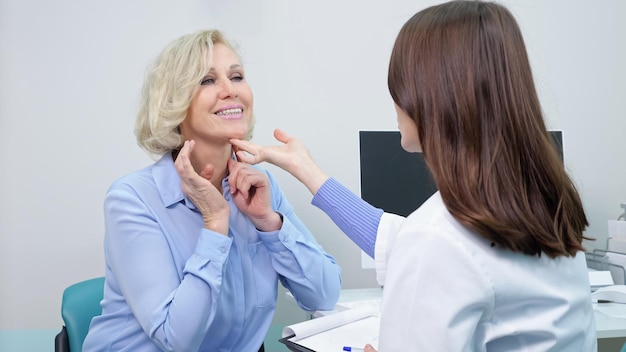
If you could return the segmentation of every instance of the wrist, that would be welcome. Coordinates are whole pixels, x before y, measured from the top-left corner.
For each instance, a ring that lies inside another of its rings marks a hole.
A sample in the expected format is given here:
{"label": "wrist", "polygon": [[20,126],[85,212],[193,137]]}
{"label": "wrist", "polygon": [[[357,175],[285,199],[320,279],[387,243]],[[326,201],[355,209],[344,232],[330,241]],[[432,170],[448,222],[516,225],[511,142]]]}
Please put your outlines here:
{"label": "wrist", "polygon": [[227,216],[225,219],[221,218],[218,219],[212,218],[203,217],[204,227],[205,228],[212,231],[219,233],[223,235],[228,236],[229,226],[229,220]]}
{"label": "wrist", "polygon": [[319,189],[330,177],[323,172],[320,168],[316,167],[311,170],[307,173],[303,175],[300,181],[305,185],[312,195],[315,195]]}
{"label": "wrist", "polygon": [[267,232],[277,231],[281,229],[283,222],[283,218],[282,214],[276,212],[272,212],[269,216],[263,218],[251,219],[253,223],[258,231]]}

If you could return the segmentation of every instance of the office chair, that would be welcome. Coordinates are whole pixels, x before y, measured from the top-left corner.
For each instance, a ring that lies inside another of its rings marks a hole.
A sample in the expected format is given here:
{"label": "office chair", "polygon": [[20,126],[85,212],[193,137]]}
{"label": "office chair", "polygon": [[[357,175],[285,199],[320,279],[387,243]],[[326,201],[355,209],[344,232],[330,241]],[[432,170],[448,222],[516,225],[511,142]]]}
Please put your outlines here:
{"label": "office chair", "polygon": [[64,290],[62,301],[61,312],[64,324],[60,333],[55,336],[55,352],[78,352],[82,350],[83,341],[87,334],[89,327],[92,318],[101,314],[100,302],[103,298],[104,282],[104,276],[72,284]]}
{"label": "office chair", "polygon": [[[66,288],[63,294],[61,311],[63,320],[65,324],[55,338],[55,352],[73,352],[82,351],[83,342],[87,334],[92,317],[102,314],[100,302],[103,298],[104,281],[104,277],[96,278],[76,283]],[[263,343],[260,347],[259,352],[265,352]]]}

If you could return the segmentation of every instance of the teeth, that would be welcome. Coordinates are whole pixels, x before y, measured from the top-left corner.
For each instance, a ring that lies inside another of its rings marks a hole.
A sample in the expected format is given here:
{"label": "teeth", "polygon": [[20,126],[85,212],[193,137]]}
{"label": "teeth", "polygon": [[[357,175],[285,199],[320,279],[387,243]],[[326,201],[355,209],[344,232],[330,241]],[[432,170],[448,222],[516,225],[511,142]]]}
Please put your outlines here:
{"label": "teeth", "polygon": [[227,115],[231,115],[240,114],[242,113],[242,109],[240,108],[235,108],[231,109],[227,109],[217,112],[217,115],[222,115],[220,116]]}

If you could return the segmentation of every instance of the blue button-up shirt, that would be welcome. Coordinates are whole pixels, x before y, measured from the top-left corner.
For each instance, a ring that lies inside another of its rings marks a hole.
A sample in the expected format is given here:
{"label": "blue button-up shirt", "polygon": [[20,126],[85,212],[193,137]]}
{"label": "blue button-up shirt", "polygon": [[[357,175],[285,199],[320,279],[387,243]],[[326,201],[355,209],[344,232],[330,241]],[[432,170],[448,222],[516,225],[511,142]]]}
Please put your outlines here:
{"label": "blue button-up shirt", "polygon": [[153,165],[119,179],[110,188],[104,201],[105,224],[105,287],[101,316],[93,318],[83,351],[257,351],[264,339],[275,310],[278,280],[292,292],[298,303],[305,310],[333,310],[341,288],[340,269],[332,256],[326,253],[296,215],[274,179],[266,170],[271,184],[273,208],[283,216],[282,229],[272,232],[259,232],[245,215],[241,213],[231,199],[227,179],[222,182],[224,196],[231,208],[229,235],[225,236],[204,228],[201,214],[182,191],[179,177],[175,171],[172,156],[168,153]]}

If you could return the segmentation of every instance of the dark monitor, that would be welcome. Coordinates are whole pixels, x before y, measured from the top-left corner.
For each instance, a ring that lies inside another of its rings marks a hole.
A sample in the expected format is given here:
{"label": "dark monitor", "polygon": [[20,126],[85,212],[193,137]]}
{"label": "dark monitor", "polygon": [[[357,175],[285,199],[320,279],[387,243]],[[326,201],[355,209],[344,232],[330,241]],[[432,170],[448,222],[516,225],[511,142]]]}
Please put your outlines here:
{"label": "dark monitor", "polygon": [[[361,198],[374,206],[382,209],[387,212],[407,216],[416,209],[433,194],[438,191],[421,153],[409,153],[403,150],[400,143],[400,131],[359,131],[360,155]],[[549,131],[562,162],[563,160],[562,131]]]}

